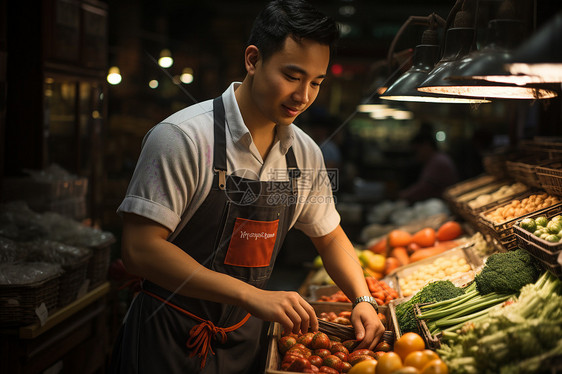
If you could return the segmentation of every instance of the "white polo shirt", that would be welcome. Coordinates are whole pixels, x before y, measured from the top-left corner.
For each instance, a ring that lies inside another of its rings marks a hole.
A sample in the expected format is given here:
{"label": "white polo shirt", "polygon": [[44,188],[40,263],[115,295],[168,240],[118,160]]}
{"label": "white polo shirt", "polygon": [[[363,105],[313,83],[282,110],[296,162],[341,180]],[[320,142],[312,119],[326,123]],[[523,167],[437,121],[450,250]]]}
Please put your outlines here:
{"label": "white polo shirt", "polygon": [[[209,100],[188,107],[175,113],[151,129],[144,138],[141,153],[125,197],[117,211],[134,213],[158,222],[172,231],[169,240],[173,240],[201,205],[211,189],[213,178],[213,150],[214,144],[213,101]],[[291,225],[312,237],[324,236],[334,230],[340,222],[340,217],[335,208],[330,181],[326,172],[321,152],[318,146],[310,137],[294,124],[278,126],[275,142],[266,159],[262,159],[243,120],[233,90],[241,83],[235,82],[222,94],[225,110],[228,173],[265,181],[275,180],[288,181],[285,153],[292,146],[301,174],[298,184],[298,198],[293,221]]]}

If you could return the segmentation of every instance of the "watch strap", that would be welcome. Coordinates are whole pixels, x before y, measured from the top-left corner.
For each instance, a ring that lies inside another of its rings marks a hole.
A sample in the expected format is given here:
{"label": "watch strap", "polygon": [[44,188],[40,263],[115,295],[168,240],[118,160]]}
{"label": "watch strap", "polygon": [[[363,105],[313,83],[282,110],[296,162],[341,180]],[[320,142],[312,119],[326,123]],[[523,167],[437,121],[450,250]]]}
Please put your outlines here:
{"label": "watch strap", "polygon": [[366,302],[372,305],[378,313],[378,304],[373,296],[360,296],[355,299],[352,305],[352,308],[355,308],[356,305],[362,302]]}

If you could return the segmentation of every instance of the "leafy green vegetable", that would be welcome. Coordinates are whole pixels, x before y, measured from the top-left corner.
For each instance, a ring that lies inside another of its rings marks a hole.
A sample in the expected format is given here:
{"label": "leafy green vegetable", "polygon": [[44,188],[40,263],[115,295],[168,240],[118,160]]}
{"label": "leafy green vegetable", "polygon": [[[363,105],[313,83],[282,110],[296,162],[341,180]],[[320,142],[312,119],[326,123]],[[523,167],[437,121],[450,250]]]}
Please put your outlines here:
{"label": "leafy green vegetable", "polygon": [[562,297],[559,293],[562,286],[562,282],[550,273],[546,272],[533,284],[529,284],[523,287],[516,301],[501,308],[497,308],[490,312],[487,318],[474,323],[466,324],[455,332],[447,331],[443,332],[443,338],[447,343],[436,351],[447,364],[451,374],[496,373],[550,373],[549,360],[562,354]]}
{"label": "leafy green vegetable", "polygon": [[464,323],[481,319],[486,318],[487,314],[494,308],[510,298],[516,296],[516,293],[506,294],[499,294],[495,292],[485,295],[481,295],[476,289],[476,283],[471,283],[465,290],[466,294],[448,300],[437,303],[432,303],[421,306],[421,314],[417,314],[417,318],[425,321],[431,334],[434,335],[442,331],[455,330],[461,327]]}
{"label": "leafy green vegetable", "polygon": [[492,255],[487,259],[486,264],[480,273],[475,276],[476,286],[481,295],[485,295],[492,292],[503,293],[512,293],[517,292],[525,285],[536,281],[541,272],[540,268],[536,260],[524,249],[519,248],[505,253],[496,253]]}
{"label": "leafy green vegetable", "polygon": [[438,302],[450,299],[464,294],[464,290],[455,286],[450,280],[440,280],[429,283],[425,286],[407,301],[396,306],[396,313],[399,327],[402,333],[413,332],[420,333],[416,320],[413,305],[417,304]]}

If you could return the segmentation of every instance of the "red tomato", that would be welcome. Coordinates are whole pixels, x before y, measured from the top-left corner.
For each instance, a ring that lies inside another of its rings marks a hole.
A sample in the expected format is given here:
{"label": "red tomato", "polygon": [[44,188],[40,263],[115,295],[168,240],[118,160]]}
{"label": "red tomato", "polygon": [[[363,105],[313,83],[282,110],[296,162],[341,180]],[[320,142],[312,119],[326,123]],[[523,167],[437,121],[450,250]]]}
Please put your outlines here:
{"label": "red tomato", "polygon": [[391,231],[388,235],[388,241],[391,247],[406,247],[411,243],[412,239],[412,235],[408,232],[403,230],[396,229]]}
{"label": "red tomato", "polygon": [[418,245],[423,248],[424,247],[429,247],[434,245],[436,240],[436,233],[434,229],[429,227],[420,230],[413,235],[412,238],[412,243],[414,243]]}
{"label": "red tomato", "polygon": [[458,222],[454,221],[448,221],[443,224],[438,230],[436,236],[437,240],[442,241],[447,241],[455,239],[462,235],[463,231],[461,226]]}

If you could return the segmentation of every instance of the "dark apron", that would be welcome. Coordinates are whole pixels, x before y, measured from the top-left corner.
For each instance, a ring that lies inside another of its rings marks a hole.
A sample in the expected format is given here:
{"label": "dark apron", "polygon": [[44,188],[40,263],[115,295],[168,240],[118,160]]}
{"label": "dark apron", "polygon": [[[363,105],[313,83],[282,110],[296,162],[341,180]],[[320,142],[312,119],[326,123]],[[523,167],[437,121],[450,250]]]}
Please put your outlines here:
{"label": "dark apron", "polygon": [[[252,366],[262,347],[259,340],[264,321],[248,315],[246,311],[238,307],[177,295],[145,279],[142,291],[133,301],[115,346],[110,372],[127,373],[251,373],[256,371]],[[210,192],[195,214],[172,242],[207,268],[239,279],[260,288],[264,288],[270,276],[277,256],[292,220],[297,196],[297,179],[300,173],[291,147],[286,154],[288,181],[284,182],[271,181],[267,182],[255,181],[227,174],[226,159],[225,113],[222,97],[214,99],[214,181]],[[193,342],[197,337],[190,336],[191,328],[202,329],[203,324],[196,317],[206,321],[205,326],[227,328],[227,333],[212,333],[213,339],[206,357],[196,356],[193,348],[187,348],[186,342]],[[195,316],[191,317],[186,312]]]}

